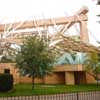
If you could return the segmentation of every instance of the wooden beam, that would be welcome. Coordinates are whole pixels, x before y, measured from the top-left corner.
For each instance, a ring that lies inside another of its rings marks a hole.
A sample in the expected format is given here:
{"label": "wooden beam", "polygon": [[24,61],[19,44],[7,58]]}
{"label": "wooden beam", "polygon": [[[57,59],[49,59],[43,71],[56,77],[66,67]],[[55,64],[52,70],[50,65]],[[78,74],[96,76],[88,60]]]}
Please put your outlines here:
{"label": "wooden beam", "polygon": [[[23,24],[19,26],[16,30],[23,29],[31,28],[38,27],[49,26],[53,26],[55,22],[57,26],[58,25],[65,24],[72,22],[76,22],[85,21],[88,19],[87,16],[81,13],[81,15],[74,16],[68,17],[63,17],[51,19],[43,19],[39,20],[27,21],[23,22],[24,23]],[[12,23],[6,24],[6,27],[7,25],[8,27],[12,24],[12,28],[16,28],[20,23],[23,23],[21,22],[16,22],[18,23]],[[5,26],[5,25],[5,24],[1,24],[0,27],[0,33],[4,32]]]}

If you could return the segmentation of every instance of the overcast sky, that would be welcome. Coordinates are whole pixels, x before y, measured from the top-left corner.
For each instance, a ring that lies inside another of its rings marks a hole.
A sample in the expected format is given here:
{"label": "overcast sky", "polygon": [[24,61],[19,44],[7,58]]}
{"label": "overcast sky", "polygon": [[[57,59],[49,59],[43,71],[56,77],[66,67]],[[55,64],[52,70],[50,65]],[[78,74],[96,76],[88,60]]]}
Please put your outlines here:
{"label": "overcast sky", "polygon": [[92,31],[90,32],[94,35],[93,38],[96,38],[94,39],[92,39],[92,37],[91,38],[91,42],[96,42],[93,40],[97,39],[98,40],[100,40],[100,33],[99,35],[100,28],[100,24],[97,23],[98,18],[96,16],[99,12],[100,14],[100,9],[99,5],[98,8],[96,5],[97,1],[95,0],[0,0],[0,23],[12,22],[16,21],[25,20],[33,19],[34,17],[39,19],[40,18],[52,18],[54,17],[67,16],[65,17],[69,16],[74,15],[74,13],[78,11],[78,10],[84,6],[87,6],[89,8],[89,12],[88,17],[89,17],[88,26],[89,31]]}
{"label": "overcast sky", "polygon": [[[93,6],[95,7],[96,1],[97,0],[76,0],[78,1],[74,0],[0,0],[0,17],[2,21],[2,18],[4,22],[4,20],[7,21],[18,20],[22,20],[32,18],[35,16],[36,17],[52,17],[65,16],[72,15],[77,11],[83,6],[86,6],[90,8],[88,9],[94,9]],[[97,11],[93,12],[93,13],[97,13],[95,12]]]}

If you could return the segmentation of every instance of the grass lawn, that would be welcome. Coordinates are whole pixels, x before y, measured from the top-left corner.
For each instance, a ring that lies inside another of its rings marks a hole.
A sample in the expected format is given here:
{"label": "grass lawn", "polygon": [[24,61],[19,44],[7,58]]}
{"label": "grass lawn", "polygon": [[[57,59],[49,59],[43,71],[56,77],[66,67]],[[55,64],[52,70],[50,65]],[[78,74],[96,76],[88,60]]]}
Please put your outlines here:
{"label": "grass lawn", "polygon": [[47,94],[52,94],[59,93],[70,92],[85,91],[91,91],[100,90],[100,86],[97,87],[95,84],[87,85],[35,85],[35,87],[33,91],[32,89],[32,85],[30,84],[18,84],[14,86],[14,90],[12,91],[10,91],[6,93],[0,93],[0,97],[3,96],[25,96],[32,95]]}

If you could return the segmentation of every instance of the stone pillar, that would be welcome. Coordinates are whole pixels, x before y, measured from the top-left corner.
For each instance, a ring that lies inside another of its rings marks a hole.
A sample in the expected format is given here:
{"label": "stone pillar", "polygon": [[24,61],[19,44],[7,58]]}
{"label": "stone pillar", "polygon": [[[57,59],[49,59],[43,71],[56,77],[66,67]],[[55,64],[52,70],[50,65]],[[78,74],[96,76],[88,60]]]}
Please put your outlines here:
{"label": "stone pillar", "polygon": [[84,42],[89,42],[89,39],[87,26],[87,21],[81,21],[80,24],[80,39]]}
{"label": "stone pillar", "polygon": [[65,84],[68,85],[74,85],[75,84],[74,73],[75,72],[65,72]]}

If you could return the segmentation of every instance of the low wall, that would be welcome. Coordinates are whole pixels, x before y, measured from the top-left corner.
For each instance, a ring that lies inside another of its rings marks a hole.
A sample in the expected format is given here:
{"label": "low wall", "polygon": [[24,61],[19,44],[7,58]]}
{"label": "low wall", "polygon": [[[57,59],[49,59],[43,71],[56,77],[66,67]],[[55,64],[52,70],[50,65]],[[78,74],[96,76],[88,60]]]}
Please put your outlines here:
{"label": "low wall", "polygon": [[[50,76],[45,76],[44,79],[35,78],[35,83],[39,83],[54,84],[71,84],[69,83],[74,84],[74,75],[73,73],[73,78],[68,76],[69,75],[68,72],[82,71],[83,69],[84,68],[80,65],[76,66],[77,65],[72,66],[64,65],[65,66],[60,66],[54,67],[53,72]],[[13,73],[14,81],[15,85],[17,83],[31,83],[32,81],[32,79],[28,77],[24,76],[24,77],[20,75],[17,68],[15,68],[15,64],[13,63],[0,63],[0,73],[3,73],[4,71],[4,69],[9,68],[11,73],[12,75]],[[86,83],[96,83],[96,82],[94,78],[88,74],[86,74]],[[67,76],[69,77],[66,77]]]}
{"label": "low wall", "polygon": [[86,79],[88,84],[95,83],[96,83],[96,81],[93,76],[89,75],[91,74],[86,73]]}
{"label": "low wall", "polygon": [[[0,73],[3,73],[5,71],[3,70],[7,68],[10,69],[10,73],[13,74],[14,79],[14,83],[32,83],[32,79],[28,77],[24,76],[24,77],[20,75],[17,68],[15,68],[15,64],[13,63],[1,63],[0,66]],[[53,84],[62,84],[63,83],[64,85],[64,73],[60,72],[62,73],[54,73],[56,72],[53,73],[50,75],[45,76],[44,79],[35,78],[35,83],[40,83]]]}
{"label": "low wall", "polygon": [[57,73],[59,72],[55,72],[50,75],[45,76],[44,81],[45,84],[65,84],[65,72],[61,72]]}
{"label": "low wall", "polygon": [[[3,73],[4,71],[4,69],[10,69],[10,73],[13,75],[14,79],[14,83],[31,83],[32,81],[32,79],[26,76],[24,76],[24,77],[20,75],[17,68],[16,68],[14,63],[0,63],[0,73]],[[44,81],[41,79],[36,78],[35,81],[37,83],[42,83]]]}

